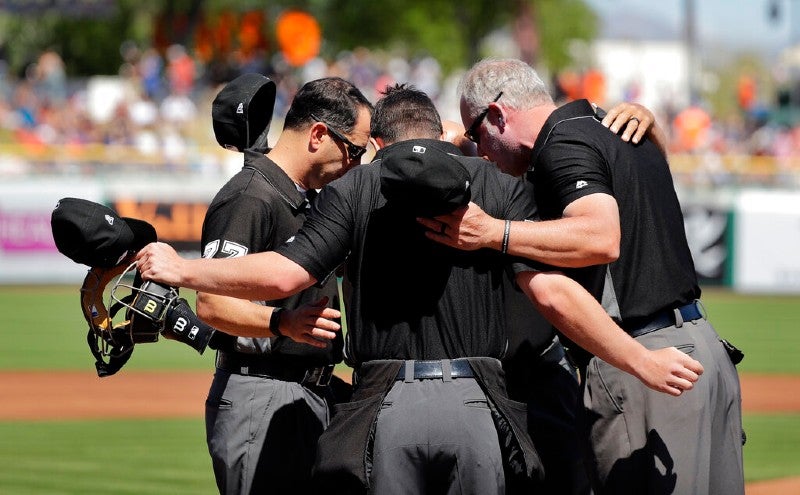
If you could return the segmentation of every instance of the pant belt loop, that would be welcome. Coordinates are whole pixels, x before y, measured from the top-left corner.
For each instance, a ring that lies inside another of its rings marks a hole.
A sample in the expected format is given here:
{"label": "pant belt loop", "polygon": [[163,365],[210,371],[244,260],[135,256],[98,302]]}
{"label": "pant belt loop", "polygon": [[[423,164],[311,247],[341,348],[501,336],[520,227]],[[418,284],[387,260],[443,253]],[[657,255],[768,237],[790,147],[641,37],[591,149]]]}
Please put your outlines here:
{"label": "pant belt loop", "polygon": [[442,359],[441,362],[442,374],[442,378],[443,382],[452,382],[452,367],[450,359]]}
{"label": "pant belt loop", "polygon": [[405,368],[405,376],[404,383],[410,383],[414,382],[414,360],[407,360],[402,364]]}
{"label": "pant belt loop", "polygon": [[683,317],[680,311],[680,308],[676,308],[672,311],[674,312],[675,320],[675,327],[678,328],[682,327],[684,322]]}

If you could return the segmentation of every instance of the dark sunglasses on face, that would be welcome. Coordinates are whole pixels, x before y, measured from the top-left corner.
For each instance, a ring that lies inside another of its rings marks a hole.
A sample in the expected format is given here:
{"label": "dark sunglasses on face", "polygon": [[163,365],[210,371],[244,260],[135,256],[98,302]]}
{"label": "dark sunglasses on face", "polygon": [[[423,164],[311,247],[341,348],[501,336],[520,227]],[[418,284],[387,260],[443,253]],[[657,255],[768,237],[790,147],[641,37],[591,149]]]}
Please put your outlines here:
{"label": "dark sunglasses on face", "polygon": [[[490,108],[488,106],[478,114],[473,122],[464,134],[465,137],[474,143],[479,144],[480,137],[479,139],[478,129],[483,121],[486,117]],[[493,104],[498,101],[501,96],[502,96],[503,92],[501,91],[492,101]]]}
{"label": "dark sunglasses on face", "polygon": [[331,135],[345,145],[349,160],[358,160],[366,152],[367,148],[365,147],[359,146],[353,143],[342,134],[332,127],[330,124],[316,116],[313,113],[309,115],[315,120],[326,125],[327,129]]}

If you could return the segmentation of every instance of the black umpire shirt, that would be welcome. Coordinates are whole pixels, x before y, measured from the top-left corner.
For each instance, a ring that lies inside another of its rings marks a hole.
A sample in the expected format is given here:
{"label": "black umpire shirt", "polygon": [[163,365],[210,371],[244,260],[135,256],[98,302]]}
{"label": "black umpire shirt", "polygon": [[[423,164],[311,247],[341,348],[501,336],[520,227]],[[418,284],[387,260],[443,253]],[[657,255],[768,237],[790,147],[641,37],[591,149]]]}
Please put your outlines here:
{"label": "black umpire shirt", "polygon": [[[215,196],[205,217],[202,234],[203,257],[225,258],[272,250],[293,236],[305,220],[308,209],[308,202],[285,172],[263,154],[250,150],[245,150],[244,167],[225,184]],[[220,339],[215,338],[216,347],[227,352],[237,351],[252,354],[267,354],[272,358],[290,357],[292,366],[311,367],[339,362],[342,358],[343,340],[340,336],[325,348],[321,349],[293,341],[287,337],[251,339],[224,335]],[[339,308],[338,288],[336,278],[332,277],[319,287],[312,287],[298,294],[279,300],[261,302],[266,305],[288,308],[297,308],[303,304],[315,302],[322,296],[328,296],[331,306]]]}
{"label": "black umpire shirt", "polygon": [[601,302],[606,310],[625,328],[632,328],[648,320],[657,312],[687,304],[700,296],[694,265],[686,238],[682,213],[666,158],[653,142],[645,139],[638,145],[625,142],[603,125],[588,101],[580,100],[561,106],[551,114],[537,138],[533,151],[533,162],[527,178],[533,182],[542,219],[560,219],[566,206],[577,199],[593,193],[604,193],[613,196],[618,203],[621,226],[620,254],[618,260],[610,264],[567,271]]}
{"label": "black umpire shirt", "polygon": [[[440,359],[479,356],[501,358],[507,346],[504,298],[509,286],[502,280],[509,275],[510,259],[493,250],[460,251],[435,243],[424,236],[424,228],[416,222],[413,214],[387,201],[381,192],[380,169],[382,156],[391,151],[391,146],[381,151],[371,164],[357,167],[322,189],[305,224],[292,241],[277,248],[278,252],[299,264],[320,281],[347,258],[344,280],[348,330],[345,354],[347,363],[356,368],[362,362],[378,359]],[[462,156],[453,144],[435,140],[414,140],[415,144],[437,148],[453,155],[468,171],[471,177],[472,200],[493,216],[511,219],[528,219],[535,211],[531,190],[525,182],[499,172],[495,166],[481,159]]]}

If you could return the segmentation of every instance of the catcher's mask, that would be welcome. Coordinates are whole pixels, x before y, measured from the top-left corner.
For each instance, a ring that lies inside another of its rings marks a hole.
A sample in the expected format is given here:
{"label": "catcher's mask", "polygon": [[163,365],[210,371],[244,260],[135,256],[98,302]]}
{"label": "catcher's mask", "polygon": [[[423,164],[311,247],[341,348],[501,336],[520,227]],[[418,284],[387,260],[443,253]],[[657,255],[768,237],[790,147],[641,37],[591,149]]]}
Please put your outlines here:
{"label": "catcher's mask", "polygon": [[[85,319],[89,324],[87,340],[90,349],[96,360],[95,365],[99,377],[111,376],[124,366],[132,354],[135,343],[156,342],[162,329],[166,310],[178,299],[178,290],[149,281],[143,283],[134,264],[127,265],[123,264],[112,268],[93,267],[89,270],[81,289],[81,305]],[[114,319],[123,307],[127,308],[122,321],[114,324]],[[107,287],[113,281],[109,294],[109,307],[104,300],[104,295]]]}
{"label": "catcher's mask", "polygon": [[[135,264],[131,264],[121,275],[111,289],[111,297],[115,302],[112,311],[116,311],[122,306],[127,308],[125,315],[126,320],[130,322],[130,333],[133,343],[156,342],[164,326],[167,310],[174,305],[179,296],[178,288],[163,285],[153,281],[142,281]],[[126,282],[128,274],[133,274],[133,279],[131,283]]]}
{"label": "catcher's mask", "polygon": [[89,325],[89,330],[87,334],[87,342],[92,353],[96,360],[95,364],[98,376],[103,377],[113,375],[127,362],[133,351],[133,343],[127,328],[129,321],[121,322],[115,325],[104,301],[104,295],[106,287],[113,279],[120,276],[126,269],[126,264],[110,268],[95,267],[89,270],[83,282],[80,292],[80,302],[84,317]]}

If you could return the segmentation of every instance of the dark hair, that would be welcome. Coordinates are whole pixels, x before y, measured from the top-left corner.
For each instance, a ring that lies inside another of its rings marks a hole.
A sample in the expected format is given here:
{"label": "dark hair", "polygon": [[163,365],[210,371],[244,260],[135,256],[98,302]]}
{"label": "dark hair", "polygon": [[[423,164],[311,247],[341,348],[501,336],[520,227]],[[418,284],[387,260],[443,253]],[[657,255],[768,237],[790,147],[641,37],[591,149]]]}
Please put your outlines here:
{"label": "dark hair", "polygon": [[288,129],[298,129],[315,121],[311,114],[323,120],[341,132],[350,133],[354,128],[360,107],[367,107],[372,114],[373,106],[357,87],[351,83],[339,77],[327,77],[308,82],[301,87],[295,95],[285,119],[284,127]]}
{"label": "dark hair", "polygon": [[382,92],[384,96],[376,103],[371,122],[370,136],[374,138],[381,138],[388,144],[410,139],[426,138],[431,139],[440,139],[443,131],[441,118],[433,102],[427,94],[411,85],[397,84],[393,87],[389,86]]}

